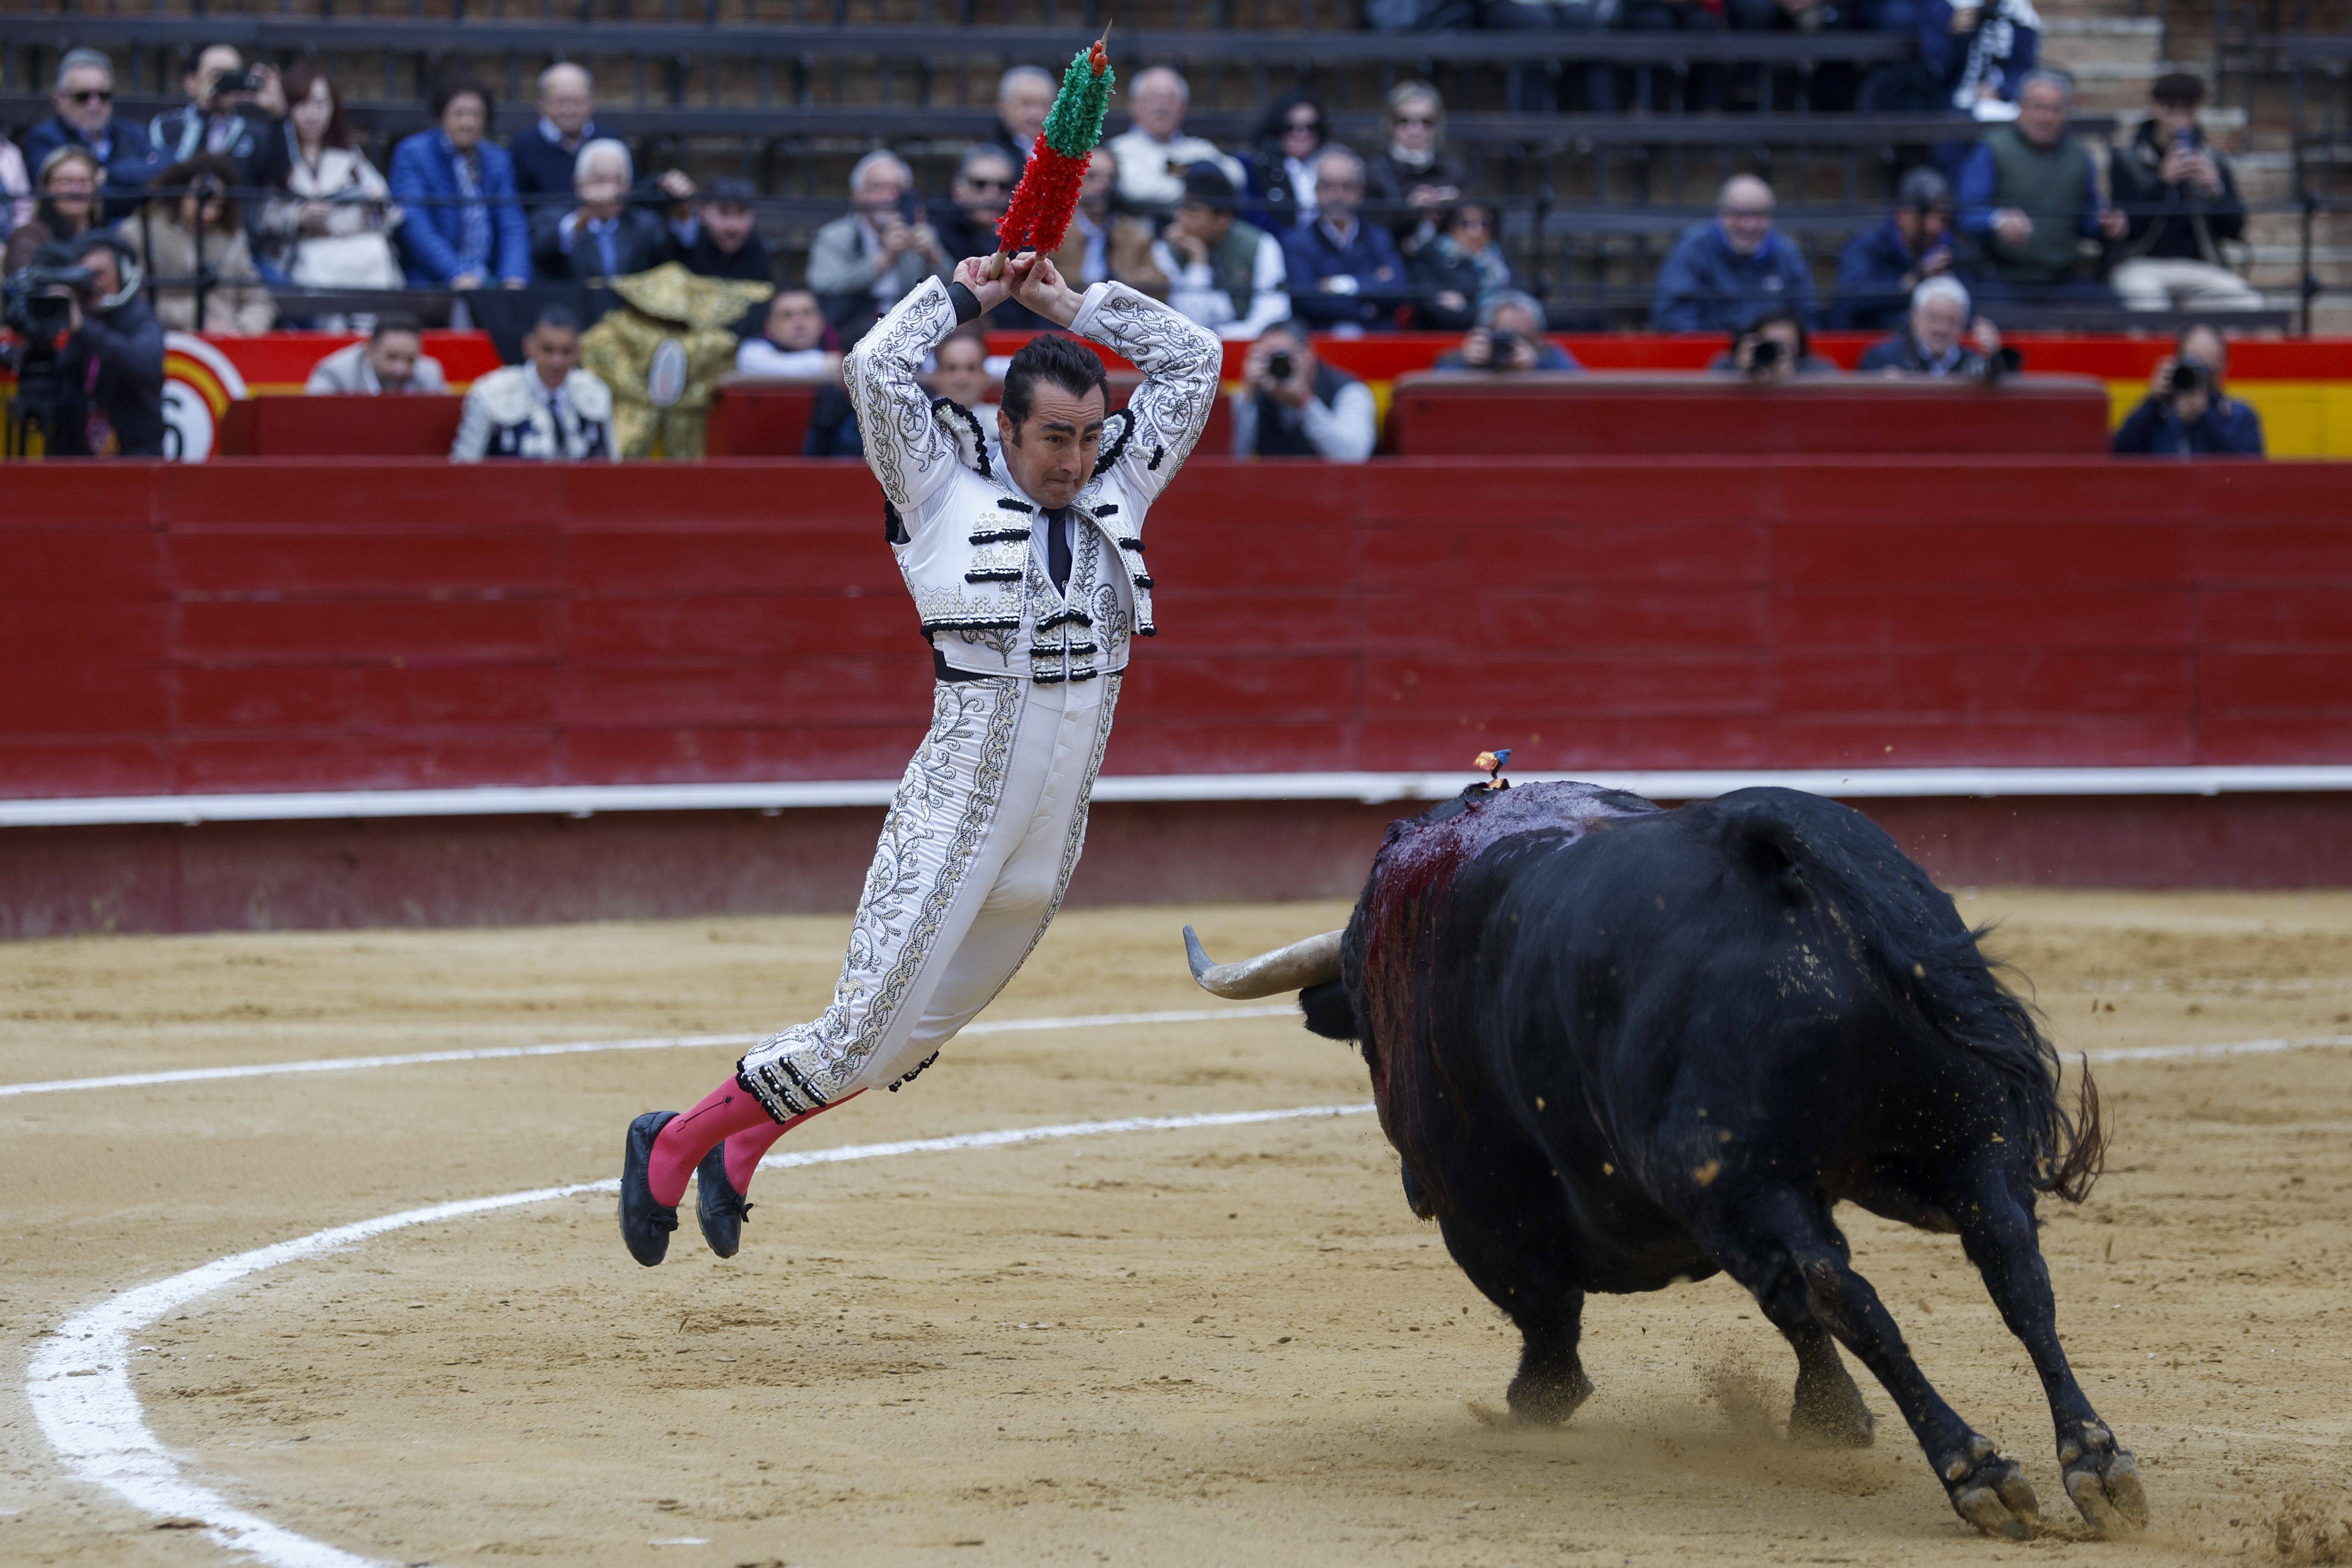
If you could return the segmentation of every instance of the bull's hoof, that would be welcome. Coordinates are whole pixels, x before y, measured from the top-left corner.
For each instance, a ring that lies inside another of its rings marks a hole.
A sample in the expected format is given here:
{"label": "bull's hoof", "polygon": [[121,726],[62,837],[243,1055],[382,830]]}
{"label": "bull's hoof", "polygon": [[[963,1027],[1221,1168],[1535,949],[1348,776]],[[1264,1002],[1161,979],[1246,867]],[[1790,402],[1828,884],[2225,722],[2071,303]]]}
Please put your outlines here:
{"label": "bull's hoof", "polygon": [[1823,1380],[1815,1384],[1800,1375],[1788,1427],[1792,1440],[1812,1446],[1855,1448],[1870,1448],[1874,1440],[1874,1419],[1851,1379],[1843,1380],[1842,1385]]}
{"label": "bull's hoof", "polygon": [[2148,1506],[2133,1456],[2117,1445],[2111,1431],[2096,1419],[2080,1422],[2078,1433],[2063,1436],[2057,1449],[2066,1491],[2085,1521],[2104,1537],[2128,1536],[2146,1527],[2149,1518]]}
{"label": "bull's hoof", "polygon": [[1566,1423],[1579,1406],[1595,1392],[1595,1386],[1579,1366],[1564,1372],[1522,1373],[1512,1381],[1506,1395],[1514,1426],[1558,1426]]}
{"label": "bull's hoof", "polygon": [[1952,1454],[1938,1468],[1956,1512],[1983,1532],[2020,1541],[2029,1539],[2040,1524],[2038,1499],[2018,1465],[1999,1456],[1992,1441],[1979,1434],[1971,1434],[1964,1453]]}

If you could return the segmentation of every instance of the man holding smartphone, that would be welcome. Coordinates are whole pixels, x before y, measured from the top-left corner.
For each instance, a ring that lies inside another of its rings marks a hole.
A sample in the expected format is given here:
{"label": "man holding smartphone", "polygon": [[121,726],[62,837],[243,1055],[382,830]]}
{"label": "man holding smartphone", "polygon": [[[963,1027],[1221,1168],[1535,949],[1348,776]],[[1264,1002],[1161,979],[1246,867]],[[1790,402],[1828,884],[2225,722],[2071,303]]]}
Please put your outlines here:
{"label": "man holding smartphone", "polygon": [[2219,245],[2242,237],[2247,216],[2228,162],[2207,140],[2199,120],[2205,83],[2192,73],[2177,72],[2159,77],[2151,89],[2151,112],[2127,144],[2111,152],[2110,183],[2116,203],[2130,224],[2109,281],[2127,309],[2234,310],[2261,308],[2261,295],[2223,263]]}

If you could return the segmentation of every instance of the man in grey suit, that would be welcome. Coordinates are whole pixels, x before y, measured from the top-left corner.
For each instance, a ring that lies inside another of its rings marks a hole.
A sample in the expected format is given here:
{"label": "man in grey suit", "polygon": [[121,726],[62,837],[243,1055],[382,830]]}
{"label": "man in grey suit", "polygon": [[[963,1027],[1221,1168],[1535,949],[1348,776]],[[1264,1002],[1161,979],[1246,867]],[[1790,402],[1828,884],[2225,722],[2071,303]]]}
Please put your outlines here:
{"label": "man in grey suit", "polygon": [[415,317],[401,313],[387,313],[377,318],[368,341],[350,345],[325,357],[311,371],[305,390],[310,395],[447,394],[448,389],[441,363],[422,352],[421,328]]}
{"label": "man in grey suit", "polygon": [[850,175],[851,213],[819,228],[812,239],[806,280],[845,346],[854,344],[878,319],[929,277],[948,277],[954,265],[912,197],[913,177],[907,164],[887,151],[877,151],[859,161]]}

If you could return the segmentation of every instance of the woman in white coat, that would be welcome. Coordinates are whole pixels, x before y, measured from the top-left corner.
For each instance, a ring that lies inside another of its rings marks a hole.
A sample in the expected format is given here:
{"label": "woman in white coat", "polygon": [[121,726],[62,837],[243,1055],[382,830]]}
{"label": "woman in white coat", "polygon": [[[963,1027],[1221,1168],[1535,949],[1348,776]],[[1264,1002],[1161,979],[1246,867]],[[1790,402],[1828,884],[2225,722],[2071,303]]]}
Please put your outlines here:
{"label": "woman in white coat", "polygon": [[339,289],[397,288],[404,278],[390,236],[402,219],[384,179],[355,146],[339,96],[327,72],[307,60],[289,69],[285,80],[289,110],[280,131],[287,142],[282,166],[285,194],[269,200],[261,223],[269,260],[297,287]]}

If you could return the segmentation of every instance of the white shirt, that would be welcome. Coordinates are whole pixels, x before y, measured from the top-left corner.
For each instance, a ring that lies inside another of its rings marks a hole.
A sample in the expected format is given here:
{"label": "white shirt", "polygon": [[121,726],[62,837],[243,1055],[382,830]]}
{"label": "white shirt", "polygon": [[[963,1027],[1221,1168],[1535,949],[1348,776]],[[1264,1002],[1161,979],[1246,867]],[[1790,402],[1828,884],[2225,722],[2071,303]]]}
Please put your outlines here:
{"label": "white shirt", "polygon": [[735,366],[739,373],[752,376],[804,379],[827,377],[833,372],[830,358],[821,347],[796,350],[782,350],[764,338],[754,337],[744,340],[740,347]]}
{"label": "white shirt", "polygon": [[1229,293],[1216,286],[1209,262],[1180,262],[1173,247],[1164,239],[1154,241],[1151,253],[1154,264],[1171,281],[1169,304],[1190,320],[1216,330],[1226,340],[1252,340],[1272,324],[1290,318],[1290,300],[1286,288],[1286,265],[1281,246],[1271,235],[1262,235],[1254,260],[1251,307],[1246,317],[1236,317]]}
{"label": "white shirt", "polygon": [[1163,142],[1138,126],[1108,142],[1118,161],[1119,191],[1129,201],[1142,206],[1172,208],[1181,202],[1183,193],[1182,168],[1197,162],[1212,162],[1226,174],[1238,193],[1245,188],[1246,175],[1238,162],[1204,139],[1181,134]]}

